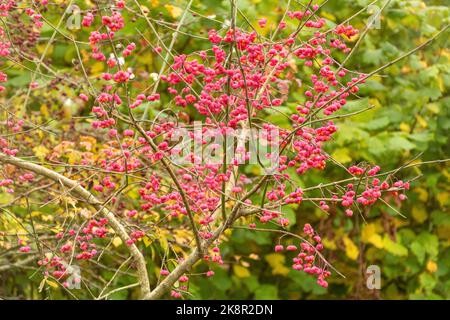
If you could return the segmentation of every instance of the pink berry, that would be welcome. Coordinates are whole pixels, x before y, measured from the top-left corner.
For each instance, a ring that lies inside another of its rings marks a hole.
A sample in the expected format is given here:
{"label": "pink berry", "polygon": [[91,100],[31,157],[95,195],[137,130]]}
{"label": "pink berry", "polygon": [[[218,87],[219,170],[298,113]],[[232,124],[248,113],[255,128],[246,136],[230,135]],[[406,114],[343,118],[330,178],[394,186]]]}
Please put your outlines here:
{"label": "pink berry", "polygon": [[23,253],[27,253],[30,252],[31,248],[28,246],[23,246],[19,248],[19,251]]}
{"label": "pink berry", "polygon": [[267,20],[266,18],[262,18],[258,20],[258,23],[261,28],[264,28],[266,26]]}
{"label": "pink berry", "polygon": [[165,276],[169,275],[171,273],[169,271],[165,269],[161,269],[160,274],[160,275]]}

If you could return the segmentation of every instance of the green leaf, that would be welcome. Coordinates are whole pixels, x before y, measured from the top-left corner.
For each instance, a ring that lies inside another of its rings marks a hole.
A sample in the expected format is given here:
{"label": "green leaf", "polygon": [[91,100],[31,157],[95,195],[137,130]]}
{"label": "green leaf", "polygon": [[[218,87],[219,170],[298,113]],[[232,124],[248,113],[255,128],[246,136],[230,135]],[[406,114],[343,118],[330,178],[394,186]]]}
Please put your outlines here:
{"label": "green leaf", "polygon": [[419,276],[419,280],[421,285],[425,291],[429,291],[428,292],[433,290],[437,283],[437,281],[431,274],[427,273],[423,273]]}
{"label": "green leaf", "polygon": [[362,61],[367,64],[374,65],[379,65],[381,62],[383,57],[383,53],[382,49],[378,49],[374,50],[366,50],[363,55],[362,57]]}
{"label": "green leaf", "polygon": [[411,250],[416,256],[421,264],[423,263],[425,259],[426,252],[425,248],[418,242],[416,241],[411,244]]}
{"label": "green leaf", "polygon": [[414,148],[416,146],[405,138],[400,136],[394,136],[388,140],[388,148],[393,151],[404,150],[408,151]]}
{"label": "green leaf", "polygon": [[389,118],[387,117],[381,117],[383,118],[378,118],[369,122],[366,124],[365,125],[366,128],[370,130],[379,130],[386,127],[390,122]]}
{"label": "green leaf", "polygon": [[400,244],[400,243],[392,241],[389,237],[390,236],[385,235],[383,239],[383,245],[386,250],[394,255],[399,256],[406,256],[408,255],[408,251],[407,248]]}
{"label": "green leaf", "polygon": [[255,290],[255,299],[260,300],[267,300],[278,299],[278,291],[277,286],[264,284],[259,287]]}
{"label": "green leaf", "polygon": [[417,238],[417,242],[421,243],[425,250],[430,256],[431,259],[436,258],[439,252],[439,241],[437,236],[433,234],[431,234],[427,232],[422,232]]}

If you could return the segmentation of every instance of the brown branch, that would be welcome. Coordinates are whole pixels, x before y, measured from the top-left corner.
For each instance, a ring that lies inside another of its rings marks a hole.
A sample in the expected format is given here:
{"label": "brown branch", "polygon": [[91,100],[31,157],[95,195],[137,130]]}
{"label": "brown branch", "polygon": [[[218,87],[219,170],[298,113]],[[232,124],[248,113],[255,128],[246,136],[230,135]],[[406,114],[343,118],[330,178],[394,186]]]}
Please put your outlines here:
{"label": "brown branch", "polygon": [[22,268],[26,266],[29,263],[35,260],[38,256],[39,255],[30,255],[30,256],[24,259],[18,261],[14,263],[9,263],[2,265],[0,265],[0,272],[3,272],[13,268]]}
{"label": "brown branch", "polygon": [[[166,155],[163,156],[160,161],[167,172],[170,176],[172,180],[175,184],[178,191],[179,192],[186,210],[193,232],[197,247],[201,253],[203,251],[201,239],[199,233],[195,224],[195,220],[192,212],[186,195],[176,175],[172,169],[167,159]],[[139,125],[130,112],[130,116],[132,120],[133,125],[139,132],[142,137],[143,137],[153,150],[154,152],[158,152],[158,148],[154,142],[146,133],[143,128]]]}
{"label": "brown branch", "polygon": [[[145,300],[153,300],[160,299],[164,294],[168,292],[176,281],[185,273],[190,270],[193,265],[202,258],[202,255],[198,249],[199,248],[195,248],[193,252],[171,272],[156,288],[144,297]],[[214,232],[212,237],[205,241],[202,245],[203,248],[208,248],[227,228],[225,222]]]}
{"label": "brown branch", "polygon": [[[153,300],[161,298],[164,294],[170,290],[174,283],[178,280],[181,275],[190,270],[193,265],[202,258],[202,253],[196,248],[193,252],[170,273],[154,290],[143,298],[147,300]],[[224,231],[233,226],[233,224],[239,217],[239,211],[240,205],[235,205],[227,220],[226,220],[216,229],[211,238],[205,240],[201,246],[205,250],[217,239],[222,235]],[[253,188],[244,195],[243,200],[247,199],[258,190],[269,176],[264,176]]]}

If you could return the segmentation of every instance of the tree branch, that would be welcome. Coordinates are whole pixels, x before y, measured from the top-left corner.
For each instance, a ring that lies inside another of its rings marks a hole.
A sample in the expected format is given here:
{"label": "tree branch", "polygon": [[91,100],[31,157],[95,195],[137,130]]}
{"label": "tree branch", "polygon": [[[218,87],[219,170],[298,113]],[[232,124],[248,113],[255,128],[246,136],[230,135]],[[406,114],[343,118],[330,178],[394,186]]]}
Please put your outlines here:
{"label": "tree branch", "polygon": [[[81,199],[98,210],[104,217],[108,219],[109,223],[112,228],[118,235],[125,244],[130,238],[125,228],[115,216],[114,213],[109,210],[91,193],[84,188],[77,182],[66,177],[54,171],[44,167],[19,158],[10,156],[0,153],[0,163],[7,163],[35,173],[57,182],[59,182],[70,189],[71,194]],[[136,264],[138,274],[138,278],[141,289],[141,293],[144,297],[148,295],[150,291],[150,285],[145,261],[144,257],[135,244],[131,244],[128,248]]]}

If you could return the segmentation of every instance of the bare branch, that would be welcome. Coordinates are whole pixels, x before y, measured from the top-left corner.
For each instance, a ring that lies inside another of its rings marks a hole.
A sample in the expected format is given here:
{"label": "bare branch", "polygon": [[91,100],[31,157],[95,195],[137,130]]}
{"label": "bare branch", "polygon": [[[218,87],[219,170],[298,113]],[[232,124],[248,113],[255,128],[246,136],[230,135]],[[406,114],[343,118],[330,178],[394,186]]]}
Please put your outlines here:
{"label": "bare branch", "polygon": [[[57,182],[61,182],[65,187],[70,188],[70,192],[71,194],[84,200],[87,204],[91,205],[99,211],[104,217],[108,219],[110,225],[125,244],[130,238],[125,228],[119,220],[115,217],[114,213],[109,210],[91,193],[84,188],[77,182],[66,177],[54,171],[44,167],[19,158],[10,156],[0,153],[0,162],[10,164],[35,173]],[[131,244],[128,248],[136,264],[140,286],[142,292],[142,296],[148,295],[150,291],[150,285],[144,257],[135,244]]]}

